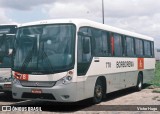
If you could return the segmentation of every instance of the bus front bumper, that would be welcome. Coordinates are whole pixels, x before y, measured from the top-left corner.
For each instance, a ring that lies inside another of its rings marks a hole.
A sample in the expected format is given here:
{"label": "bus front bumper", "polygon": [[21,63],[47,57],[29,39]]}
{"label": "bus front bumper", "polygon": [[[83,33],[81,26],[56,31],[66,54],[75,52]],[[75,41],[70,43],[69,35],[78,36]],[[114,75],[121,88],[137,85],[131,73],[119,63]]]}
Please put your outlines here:
{"label": "bus front bumper", "polygon": [[11,92],[11,82],[0,82],[0,92]]}
{"label": "bus front bumper", "polygon": [[74,82],[68,84],[54,85],[55,86],[48,88],[50,87],[25,87],[19,84],[12,84],[12,95],[14,99],[23,99],[40,100],[48,101],[65,102],[73,102],[77,101],[76,96],[76,83],[72,83]]}

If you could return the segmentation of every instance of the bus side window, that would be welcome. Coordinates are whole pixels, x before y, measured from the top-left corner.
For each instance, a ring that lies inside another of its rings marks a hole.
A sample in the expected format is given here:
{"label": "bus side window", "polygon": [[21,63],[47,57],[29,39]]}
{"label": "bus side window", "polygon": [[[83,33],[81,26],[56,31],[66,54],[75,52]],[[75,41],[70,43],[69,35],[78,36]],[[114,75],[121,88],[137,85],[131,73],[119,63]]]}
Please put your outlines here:
{"label": "bus side window", "polygon": [[151,45],[150,47],[151,43],[148,41],[144,41],[144,53],[146,57],[151,57]]}
{"label": "bus side window", "polygon": [[98,29],[92,28],[92,42],[93,52],[94,56],[99,57],[109,56],[110,51],[109,50],[109,33],[106,31],[105,31]]}
{"label": "bus side window", "polygon": [[109,37],[108,38],[108,33],[104,31],[102,31],[102,41],[101,39],[102,43],[102,50],[101,51],[103,56],[108,56],[109,54],[108,43],[109,45],[108,41]]}
{"label": "bus side window", "polygon": [[153,42],[149,42],[151,43],[151,56],[154,57],[155,57],[154,54],[154,43]]}
{"label": "bus side window", "polygon": [[121,57],[122,55],[122,39],[121,35],[117,34],[114,33],[113,38],[114,36],[114,55],[118,57]]}
{"label": "bus side window", "polygon": [[127,36],[126,39],[126,54],[128,57],[132,57],[136,54],[133,53],[135,52],[134,49],[134,42],[133,38]]}
{"label": "bus side window", "polygon": [[114,38],[112,33],[110,33],[110,47],[111,55],[114,56]]}
{"label": "bus side window", "polygon": [[120,35],[122,36],[122,56],[125,57],[126,55],[126,37],[124,35]]}
{"label": "bus side window", "polygon": [[143,41],[140,39],[135,39],[135,45],[136,53],[137,57],[142,57],[143,55]]}
{"label": "bus side window", "polygon": [[98,29],[94,29],[93,27],[92,31],[92,35],[94,47],[93,46],[94,51],[94,55],[98,57],[101,56],[103,56],[103,49],[102,36],[102,31]]}
{"label": "bus side window", "polygon": [[78,47],[77,52],[78,50],[77,55],[78,62],[77,65],[77,74],[78,76],[85,75],[90,65],[91,59],[92,58],[91,51],[91,37],[90,37],[86,35],[85,37],[86,32],[84,35],[82,31],[81,30],[82,35],[78,35],[78,45],[77,49]]}
{"label": "bus side window", "polygon": [[[85,50],[85,44],[86,46],[85,42],[85,39],[89,40],[90,43],[90,38],[86,37],[87,38],[80,36],[78,38],[78,63],[84,63],[89,61],[91,56],[91,51],[89,52],[87,52],[88,49]],[[89,46],[89,50],[91,50],[91,46]]]}

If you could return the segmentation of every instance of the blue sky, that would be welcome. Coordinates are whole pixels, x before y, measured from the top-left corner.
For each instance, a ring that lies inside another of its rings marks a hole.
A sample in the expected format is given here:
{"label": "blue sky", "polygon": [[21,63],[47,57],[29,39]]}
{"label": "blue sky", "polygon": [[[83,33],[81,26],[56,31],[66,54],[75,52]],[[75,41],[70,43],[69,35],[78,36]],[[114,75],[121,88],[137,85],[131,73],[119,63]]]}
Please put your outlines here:
{"label": "blue sky", "polygon": [[[62,18],[84,18],[99,22],[102,22],[101,4],[101,0],[0,0],[0,24],[11,23],[22,23],[34,21],[47,19]],[[159,48],[160,48],[160,37],[159,33],[160,29],[160,0],[104,0],[105,23],[106,24],[113,26],[131,31],[132,31],[150,36],[155,38],[155,46]]]}

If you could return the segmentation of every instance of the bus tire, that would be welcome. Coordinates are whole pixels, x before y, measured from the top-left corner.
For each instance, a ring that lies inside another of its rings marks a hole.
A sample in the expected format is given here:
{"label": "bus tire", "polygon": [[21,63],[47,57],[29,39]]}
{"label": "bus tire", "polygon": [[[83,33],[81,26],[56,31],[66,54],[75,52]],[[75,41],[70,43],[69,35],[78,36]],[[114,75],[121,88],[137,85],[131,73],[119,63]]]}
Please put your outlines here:
{"label": "bus tire", "polygon": [[96,104],[100,103],[101,102],[103,98],[103,92],[104,94],[103,90],[104,92],[104,87],[102,82],[99,78],[96,82],[94,89],[93,103]]}
{"label": "bus tire", "polygon": [[138,77],[136,88],[137,91],[141,91],[143,86],[143,77],[141,73],[140,74],[139,72]]}

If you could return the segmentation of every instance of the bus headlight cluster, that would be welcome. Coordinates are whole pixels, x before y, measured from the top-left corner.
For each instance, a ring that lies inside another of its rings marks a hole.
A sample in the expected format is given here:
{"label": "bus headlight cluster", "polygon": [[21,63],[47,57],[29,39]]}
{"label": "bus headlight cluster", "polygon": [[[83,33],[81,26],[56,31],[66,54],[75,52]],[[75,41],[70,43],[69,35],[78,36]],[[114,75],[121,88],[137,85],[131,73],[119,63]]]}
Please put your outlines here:
{"label": "bus headlight cluster", "polygon": [[61,79],[63,79],[62,83],[64,84],[69,83],[72,79],[72,77],[71,76],[67,76],[63,78]]}
{"label": "bus headlight cluster", "polygon": [[61,84],[67,84],[71,82],[72,80],[72,76],[66,76],[62,78],[63,79],[58,80],[56,84],[58,85]]}
{"label": "bus headlight cluster", "polygon": [[73,78],[73,71],[71,70],[69,71],[68,71],[66,76],[57,81],[56,85],[57,83],[57,85],[60,84],[67,84],[71,82]]}

